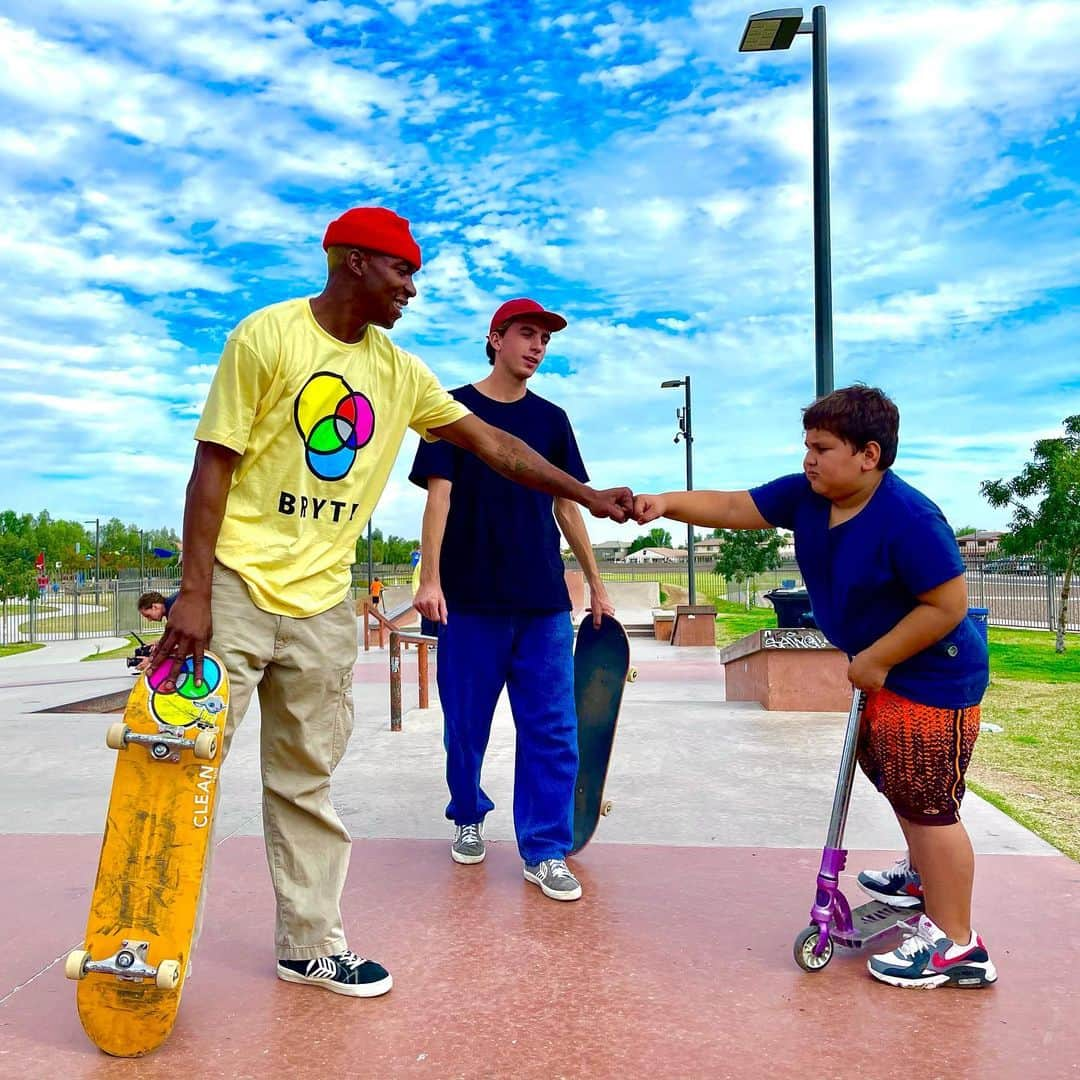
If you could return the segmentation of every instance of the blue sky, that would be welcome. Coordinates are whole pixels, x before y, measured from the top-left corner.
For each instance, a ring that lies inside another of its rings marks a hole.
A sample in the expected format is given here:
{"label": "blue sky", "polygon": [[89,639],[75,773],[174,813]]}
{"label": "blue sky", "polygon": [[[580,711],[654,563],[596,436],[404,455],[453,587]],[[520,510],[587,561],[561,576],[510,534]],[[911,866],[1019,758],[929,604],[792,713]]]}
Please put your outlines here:
{"label": "blue sky", "polygon": [[[227,331],[252,309],[322,287],[324,225],[349,205],[385,204],[411,219],[425,258],[416,298],[393,334],[451,386],[484,377],[483,335],[492,310],[505,298],[530,294],[569,317],[532,387],[568,409],[594,481],[651,490],[684,486],[684,450],[671,444],[682,391],[660,390],[661,379],[693,376],[696,487],[745,487],[800,467],[800,408],[814,396],[809,38],[787,52],[744,57],[736,49],[750,4],[721,1],[594,4],[403,0],[390,3],[96,0],[7,0],[0,24],[0,384],[7,429],[0,446],[4,506],[73,518],[118,516],[143,526],[179,525],[195,422]],[[839,0],[828,6],[836,381],[879,384],[897,400],[903,418],[897,471],[932,495],[955,525],[1002,526],[1007,519],[979,497],[979,481],[1018,472],[1036,439],[1059,432],[1062,417],[1080,410],[1080,161],[1074,5],[1064,2],[927,3]],[[422,497],[405,480],[415,441],[410,434],[374,522],[386,532],[418,536]],[[592,522],[595,540],[638,532]]]}

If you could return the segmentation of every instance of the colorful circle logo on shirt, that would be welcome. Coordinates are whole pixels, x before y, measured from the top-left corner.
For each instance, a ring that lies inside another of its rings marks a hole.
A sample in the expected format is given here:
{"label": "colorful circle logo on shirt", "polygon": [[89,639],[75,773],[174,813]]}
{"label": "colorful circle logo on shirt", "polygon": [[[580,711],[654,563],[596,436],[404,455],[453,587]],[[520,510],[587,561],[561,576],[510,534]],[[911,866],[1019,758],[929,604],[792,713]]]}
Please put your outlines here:
{"label": "colorful circle logo on shirt", "polygon": [[305,445],[305,460],[310,471],[319,479],[333,481],[345,478],[354,463],[357,451],[367,445],[374,433],[375,420],[373,407],[366,396],[353,390],[339,375],[320,371],[311,377],[296,398],[294,416],[297,429]]}
{"label": "colorful circle logo on shirt", "polygon": [[154,716],[163,723],[175,727],[188,726],[204,718],[204,712],[218,712],[219,700],[214,696],[223,679],[219,664],[212,657],[204,655],[202,682],[197,684],[194,677],[194,662],[192,657],[185,658],[176,679],[176,691],[166,693],[159,689],[171,670],[171,664],[163,664],[148,674],[147,681],[151,690],[150,707]]}

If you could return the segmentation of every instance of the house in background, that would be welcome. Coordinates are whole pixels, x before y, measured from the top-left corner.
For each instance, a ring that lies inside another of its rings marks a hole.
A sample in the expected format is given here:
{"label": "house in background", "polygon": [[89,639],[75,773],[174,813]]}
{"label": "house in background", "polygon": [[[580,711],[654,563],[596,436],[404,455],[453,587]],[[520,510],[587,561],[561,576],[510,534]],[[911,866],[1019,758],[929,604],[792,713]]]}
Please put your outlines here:
{"label": "house in background", "polygon": [[[723,540],[719,537],[705,537],[695,540],[695,561],[709,557],[715,559],[718,555]],[[781,529],[777,530],[782,537],[783,543],[779,551],[780,558],[785,561],[794,561],[795,555],[793,534],[790,530]]]}
{"label": "house in background", "polygon": [[719,550],[722,543],[722,538],[716,537],[704,537],[706,538],[695,539],[695,561],[706,558],[715,559],[719,553]]}
{"label": "house in background", "polygon": [[651,563],[664,563],[685,562],[687,557],[686,551],[662,547],[647,547],[629,554],[622,561],[626,563],[638,564]]}
{"label": "house in background", "polygon": [[975,558],[997,552],[1001,537],[1005,535],[1003,531],[985,530],[977,530],[976,532],[958,537],[957,542],[962,556],[968,558]]}
{"label": "house in background", "polygon": [[629,547],[629,543],[617,540],[609,540],[591,546],[597,562],[605,562],[618,561],[624,557]]}

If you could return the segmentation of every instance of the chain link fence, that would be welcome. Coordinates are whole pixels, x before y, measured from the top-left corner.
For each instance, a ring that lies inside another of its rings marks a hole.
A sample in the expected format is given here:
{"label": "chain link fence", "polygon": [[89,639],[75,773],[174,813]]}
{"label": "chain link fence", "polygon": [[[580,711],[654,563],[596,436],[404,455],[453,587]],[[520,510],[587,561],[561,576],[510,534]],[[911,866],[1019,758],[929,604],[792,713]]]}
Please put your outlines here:
{"label": "chain link fence", "polygon": [[[143,619],[136,608],[139,595],[152,589],[168,596],[179,587],[179,568],[172,568],[142,578],[135,571],[98,582],[81,574],[55,580],[44,594],[31,600],[0,600],[0,645],[47,642],[91,637],[157,634],[162,625]],[[966,571],[970,606],[989,609],[989,622],[995,626],[1056,630],[1061,600],[1062,576],[1032,559],[988,560],[969,560]],[[601,562],[601,579],[611,582],[657,582],[662,590],[666,585],[689,589],[686,563],[669,563],[637,566]],[[711,559],[695,566],[695,583],[698,602],[719,599],[746,604],[747,592],[744,584],[726,581],[714,572]],[[803,584],[797,565],[792,562],[756,577],[750,587],[751,606],[764,605],[763,593],[777,587]],[[411,585],[412,566],[375,566],[373,572],[386,586]],[[1074,583],[1068,605],[1067,630],[1080,633],[1080,584]],[[366,595],[369,583],[366,563],[353,566],[353,598]],[[566,568],[579,569],[572,560]]]}

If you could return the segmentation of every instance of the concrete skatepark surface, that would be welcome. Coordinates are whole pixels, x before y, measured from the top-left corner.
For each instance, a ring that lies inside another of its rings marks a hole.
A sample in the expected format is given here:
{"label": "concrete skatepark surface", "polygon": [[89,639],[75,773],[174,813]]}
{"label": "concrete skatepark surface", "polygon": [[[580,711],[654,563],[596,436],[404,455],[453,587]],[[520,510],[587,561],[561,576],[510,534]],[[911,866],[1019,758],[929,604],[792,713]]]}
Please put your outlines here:
{"label": "concrete skatepark surface", "polygon": [[[488,818],[489,858],[477,868],[450,862],[439,709],[406,711],[402,733],[388,731],[387,651],[361,652],[354,674],[356,733],[334,780],[334,800],[355,844],[344,904],[352,946],[388,964],[396,989],[378,1001],[354,1001],[276,981],[273,974],[273,902],[261,844],[257,702],[241,726],[224,772],[206,929],[172,1040],[137,1066],[107,1060],[84,1038],[74,1012],[74,987],[62,977],[62,957],[81,940],[114,757],[103,742],[109,716],[38,711],[131,686],[122,659],[80,664],[78,657],[120,641],[65,642],[0,661],[0,712],[9,758],[0,795],[5,886],[0,898],[10,946],[0,958],[0,1077],[95,1076],[123,1068],[142,1078],[185,1069],[201,1076],[320,1076],[347,1060],[351,1076],[853,1076],[872,1062],[874,1076],[1080,1077],[1080,945],[1080,867],[970,793],[964,816],[979,855],[975,923],[987,939],[1002,977],[992,991],[910,994],[873,983],[858,956],[838,955],[822,973],[806,976],[790,960],[791,941],[806,919],[832,795],[844,718],[840,713],[768,713],[752,703],[727,703],[716,652],[631,639],[639,680],[627,688],[608,787],[615,808],[575,864],[586,890],[581,902],[557,905],[523,882],[510,819],[514,730],[505,696],[499,703],[483,780],[497,807]],[[893,859],[900,833],[885,803],[859,776],[850,809],[848,873]],[[415,655],[405,656],[403,679],[405,708],[416,702]],[[912,1061],[912,1046],[927,1047],[926,1069]]]}

